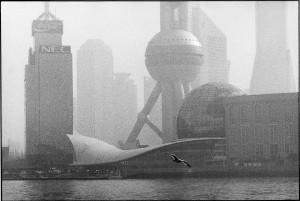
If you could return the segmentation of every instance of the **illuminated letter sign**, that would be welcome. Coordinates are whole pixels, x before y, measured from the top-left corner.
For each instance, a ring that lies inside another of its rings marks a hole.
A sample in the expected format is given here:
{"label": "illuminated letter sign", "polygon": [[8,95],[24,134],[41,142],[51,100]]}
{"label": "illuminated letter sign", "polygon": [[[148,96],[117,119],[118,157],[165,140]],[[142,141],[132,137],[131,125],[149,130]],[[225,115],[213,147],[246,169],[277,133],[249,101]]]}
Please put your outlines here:
{"label": "illuminated letter sign", "polygon": [[41,47],[40,45],[39,52],[42,53],[70,53],[71,51],[71,47],[69,46],[50,46],[42,45]]}
{"label": "illuminated letter sign", "polygon": [[63,34],[63,26],[62,21],[56,20],[49,21],[45,20],[34,20],[32,24],[32,35],[34,35],[34,33],[58,33]]}

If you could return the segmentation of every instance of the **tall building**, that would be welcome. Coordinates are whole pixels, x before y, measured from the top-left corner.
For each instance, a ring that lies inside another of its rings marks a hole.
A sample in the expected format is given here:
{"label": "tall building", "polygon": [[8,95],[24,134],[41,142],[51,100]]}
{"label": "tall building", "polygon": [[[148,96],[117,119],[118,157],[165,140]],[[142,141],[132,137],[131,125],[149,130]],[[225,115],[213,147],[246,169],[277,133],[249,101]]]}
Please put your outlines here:
{"label": "tall building", "polygon": [[202,45],[203,51],[203,64],[201,67],[197,77],[193,84],[193,88],[207,83],[216,82],[229,83],[229,78],[230,62],[227,58],[227,39],[223,32],[215,25],[215,23],[200,9],[199,2],[188,10],[191,16],[191,20],[190,30],[199,40]]}
{"label": "tall building", "polygon": [[[162,139],[147,125],[145,125],[141,131],[141,133],[139,137],[141,144],[146,144],[150,146],[160,144],[162,143]],[[156,103],[152,109],[150,114],[149,115],[149,120],[161,130],[162,130],[162,116],[161,111],[162,113],[161,106],[161,97],[159,97]],[[155,86],[156,82],[156,81],[150,77],[148,77],[144,76],[144,103],[146,103],[151,93]]]}
{"label": "tall building", "polygon": [[115,73],[114,76],[113,88],[112,92],[113,98],[113,134],[107,142],[116,146],[119,146],[119,141],[125,141],[132,129],[136,120],[137,116],[137,87],[132,79],[130,79],[130,73]]}
{"label": "tall building", "polygon": [[113,69],[113,57],[111,48],[100,39],[89,39],[80,48],[77,53],[77,131],[81,134],[90,137],[109,142],[112,135],[112,112],[113,108],[112,97]]}
{"label": "tall building", "polygon": [[282,93],[295,92],[295,85],[292,68],[290,51],[287,46],[286,29],[287,31],[286,18],[286,4],[284,1],[272,2],[268,2],[256,1],[255,6],[256,39],[256,53],[250,86],[250,94],[261,94]]}
{"label": "tall building", "polygon": [[29,54],[28,63],[25,67],[25,99],[26,139],[26,157],[29,163],[33,165],[44,164],[50,164],[73,163],[73,149],[71,143],[65,134],[73,134],[73,103],[72,56],[70,46],[62,45],[63,23],[49,12],[49,4],[46,2],[44,13],[32,22],[32,34],[34,42],[34,47],[29,49]]}
{"label": "tall building", "polygon": [[165,30],[167,29],[174,28],[186,30],[192,32],[198,39],[202,46],[203,56],[203,63],[196,79],[192,84],[193,88],[211,82],[219,82],[228,83],[229,78],[230,62],[227,58],[227,40],[225,35],[203,11],[200,7],[199,2],[166,2],[160,2],[161,22],[161,30]]}
{"label": "tall building", "polygon": [[75,97],[73,97],[73,131],[76,131],[77,133],[77,98]]}

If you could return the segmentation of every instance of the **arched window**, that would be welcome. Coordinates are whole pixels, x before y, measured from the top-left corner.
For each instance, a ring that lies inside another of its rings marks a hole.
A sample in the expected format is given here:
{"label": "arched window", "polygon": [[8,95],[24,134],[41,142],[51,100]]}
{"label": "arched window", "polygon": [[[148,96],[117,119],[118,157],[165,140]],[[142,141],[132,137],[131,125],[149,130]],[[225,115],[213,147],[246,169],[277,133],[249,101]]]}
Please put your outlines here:
{"label": "arched window", "polygon": [[247,115],[248,117],[247,110],[247,106],[246,105],[242,105],[241,108],[240,112],[241,114],[241,119],[242,123],[247,123],[248,120]]}
{"label": "arched window", "polygon": [[229,116],[230,122],[231,124],[235,124],[236,122],[236,117],[235,110],[234,106],[230,106],[229,109]]}
{"label": "arched window", "polygon": [[270,122],[276,122],[278,119],[278,109],[274,103],[270,103],[268,106],[269,112],[269,118]]}
{"label": "arched window", "polygon": [[287,103],[285,103],[284,106],[284,118],[285,122],[291,122],[293,119],[293,113],[292,109],[293,109],[291,104]]}
{"label": "arched window", "polygon": [[256,104],[258,105],[255,105],[255,122],[257,123],[261,123],[263,119],[262,114],[262,106],[260,104]]}

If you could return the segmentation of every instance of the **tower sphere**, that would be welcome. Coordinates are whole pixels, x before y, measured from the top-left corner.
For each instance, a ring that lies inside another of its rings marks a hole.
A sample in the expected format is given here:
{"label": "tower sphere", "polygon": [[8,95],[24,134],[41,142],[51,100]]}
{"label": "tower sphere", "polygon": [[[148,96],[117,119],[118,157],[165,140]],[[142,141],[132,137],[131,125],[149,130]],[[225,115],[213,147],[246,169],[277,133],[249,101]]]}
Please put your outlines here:
{"label": "tower sphere", "polygon": [[171,29],[160,32],[153,37],[148,44],[145,55],[146,58],[145,63],[148,71],[151,76],[156,80],[163,82],[170,82],[178,80],[185,81],[189,82],[194,80],[200,69],[200,65],[202,64],[202,50],[201,45],[197,38],[191,33],[187,31],[176,29]]}

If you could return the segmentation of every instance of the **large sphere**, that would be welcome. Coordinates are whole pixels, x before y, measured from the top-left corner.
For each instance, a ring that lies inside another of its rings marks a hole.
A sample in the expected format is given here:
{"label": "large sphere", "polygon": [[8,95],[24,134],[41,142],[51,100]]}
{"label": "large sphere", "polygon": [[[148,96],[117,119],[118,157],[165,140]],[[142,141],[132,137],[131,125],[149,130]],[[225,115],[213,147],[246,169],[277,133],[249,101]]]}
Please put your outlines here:
{"label": "large sphere", "polygon": [[145,63],[149,73],[153,78],[159,81],[164,82],[168,82],[177,80],[188,81],[193,81],[198,73],[200,69],[200,65],[202,64],[202,50],[201,45],[197,38],[191,33],[183,30],[175,29],[171,29],[169,30],[163,31],[155,35],[150,41],[147,46],[145,56],[146,58]]}
{"label": "large sphere", "polygon": [[217,82],[205,84],[191,91],[185,98],[179,112],[177,120],[177,130],[178,138],[189,138],[212,137],[225,137],[225,109],[223,103],[223,98],[226,97],[245,95],[245,92],[232,85]]}

